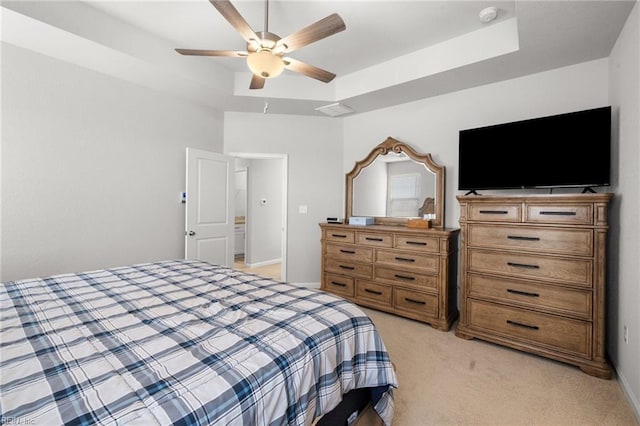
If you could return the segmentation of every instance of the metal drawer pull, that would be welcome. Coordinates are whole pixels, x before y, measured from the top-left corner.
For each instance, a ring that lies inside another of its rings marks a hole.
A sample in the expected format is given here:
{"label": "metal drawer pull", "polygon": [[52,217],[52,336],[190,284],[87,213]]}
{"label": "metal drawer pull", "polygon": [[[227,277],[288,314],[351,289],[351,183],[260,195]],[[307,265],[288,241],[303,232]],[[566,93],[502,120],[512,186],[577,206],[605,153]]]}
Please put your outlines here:
{"label": "metal drawer pull", "polygon": [[406,241],[406,244],[417,245],[426,246],[427,244],[428,243],[424,242],[408,241]]}
{"label": "metal drawer pull", "polygon": [[354,267],[342,265],[339,265],[340,268],[348,270],[353,270],[356,268]]}
{"label": "metal drawer pull", "polygon": [[367,289],[365,289],[365,293],[366,292],[378,295],[382,295],[383,293],[378,291]]}
{"label": "metal drawer pull", "polygon": [[540,241],[540,238],[538,237],[517,236],[514,236],[510,235],[506,237],[509,239],[515,240],[532,241]]}
{"label": "metal drawer pull", "polygon": [[334,285],[342,287],[346,287],[347,285],[343,283],[332,281],[331,280],[331,284]]}
{"label": "metal drawer pull", "polygon": [[543,215],[548,215],[567,216],[576,216],[577,213],[575,212],[563,211],[541,211],[540,214]]}
{"label": "metal drawer pull", "polygon": [[355,254],[355,251],[350,250],[340,249],[340,252],[343,253],[351,254]]}
{"label": "metal drawer pull", "polygon": [[395,260],[399,261],[410,262],[415,262],[415,259],[410,258],[396,257],[395,256]]}
{"label": "metal drawer pull", "polygon": [[406,276],[395,274],[394,276],[397,278],[407,280],[415,280],[415,277],[407,276]]}
{"label": "metal drawer pull", "polygon": [[417,304],[424,305],[426,304],[426,302],[413,299],[409,298],[404,298],[405,301]]}
{"label": "metal drawer pull", "polygon": [[341,238],[346,238],[347,236],[348,235],[340,234],[332,234],[332,237]]}
{"label": "metal drawer pull", "polygon": [[509,320],[506,321],[506,322],[511,325],[512,325],[529,329],[534,330],[539,330],[539,327],[526,324],[524,324]]}
{"label": "metal drawer pull", "polygon": [[365,237],[365,239],[369,241],[373,241],[382,242],[383,240],[383,238],[377,238],[369,237]]}
{"label": "metal drawer pull", "polygon": [[508,211],[506,210],[480,210],[479,212],[482,214],[508,214]]}
{"label": "metal drawer pull", "polygon": [[507,263],[509,266],[525,268],[532,269],[538,269],[541,268],[537,265],[520,264],[520,263],[507,262]]}
{"label": "metal drawer pull", "polygon": [[535,293],[526,292],[518,290],[512,289],[507,289],[507,292],[513,293],[514,294],[532,297],[539,297],[539,294]]}

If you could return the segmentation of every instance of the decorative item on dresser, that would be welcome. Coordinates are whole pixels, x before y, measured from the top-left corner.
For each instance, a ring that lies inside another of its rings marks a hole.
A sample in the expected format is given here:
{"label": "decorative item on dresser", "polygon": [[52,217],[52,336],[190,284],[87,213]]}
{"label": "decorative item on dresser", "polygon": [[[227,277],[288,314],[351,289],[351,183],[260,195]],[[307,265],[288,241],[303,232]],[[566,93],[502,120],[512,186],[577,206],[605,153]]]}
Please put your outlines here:
{"label": "decorative item on dresser", "polygon": [[577,366],[587,374],[606,379],[611,378],[611,370],[605,355],[605,301],[607,221],[608,204],[612,197],[610,193],[590,194],[497,196],[459,196],[461,235],[461,278],[460,319],[455,332],[457,336],[468,339],[477,338],[540,355]]}
{"label": "decorative item on dresser", "polygon": [[456,304],[456,278],[458,229],[423,229],[384,225],[359,226],[320,224],[322,231],[322,272],[321,289],[339,295],[358,304],[429,323],[432,327],[447,332],[458,315]]}
{"label": "decorative item on dresser", "polygon": [[[355,216],[373,217],[374,224],[364,226],[320,223],[322,234],[322,266],[321,289],[342,296],[358,304],[425,322],[439,330],[448,331],[457,317],[456,288],[458,229],[444,228],[444,202],[445,168],[435,163],[430,154],[419,154],[411,147],[390,137],[377,146],[346,175],[345,219]],[[421,213],[429,214],[429,220],[425,220]],[[399,183],[394,192],[394,181]]]}

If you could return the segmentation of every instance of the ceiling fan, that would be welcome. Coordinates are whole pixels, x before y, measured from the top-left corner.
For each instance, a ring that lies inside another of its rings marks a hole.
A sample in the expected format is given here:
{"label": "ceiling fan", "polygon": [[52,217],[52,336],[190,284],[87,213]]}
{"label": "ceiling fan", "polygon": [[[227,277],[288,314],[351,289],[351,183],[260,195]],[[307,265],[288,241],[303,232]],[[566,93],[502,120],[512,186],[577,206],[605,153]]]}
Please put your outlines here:
{"label": "ceiling fan", "polygon": [[306,63],[284,56],[302,47],[330,36],[344,30],[346,26],[341,17],[336,12],[294,33],[282,38],[268,30],[268,0],[265,1],[264,31],[254,32],[246,21],[229,0],[209,0],[218,11],[240,34],[247,43],[247,51],[175,49],[181,55],[246,57],[248,66],[253,74],[249,89],[263,89],[266,79],[276,77],[281,74],[284,68],[327,83],[335,78],[335,74]]}

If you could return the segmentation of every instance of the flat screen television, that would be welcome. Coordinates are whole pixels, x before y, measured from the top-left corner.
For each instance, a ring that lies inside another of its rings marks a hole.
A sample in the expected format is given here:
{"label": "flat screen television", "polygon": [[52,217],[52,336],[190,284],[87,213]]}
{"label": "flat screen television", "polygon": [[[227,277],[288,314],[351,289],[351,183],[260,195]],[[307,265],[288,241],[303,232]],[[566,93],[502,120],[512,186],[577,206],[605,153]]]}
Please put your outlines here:
{"label": "flat screen television", "polygon": [[459,131],[458,189],[467,191],[482,190],[526,188],[584,187],[608,186],[610,182],[610,158],[611,106],[598,108]]}

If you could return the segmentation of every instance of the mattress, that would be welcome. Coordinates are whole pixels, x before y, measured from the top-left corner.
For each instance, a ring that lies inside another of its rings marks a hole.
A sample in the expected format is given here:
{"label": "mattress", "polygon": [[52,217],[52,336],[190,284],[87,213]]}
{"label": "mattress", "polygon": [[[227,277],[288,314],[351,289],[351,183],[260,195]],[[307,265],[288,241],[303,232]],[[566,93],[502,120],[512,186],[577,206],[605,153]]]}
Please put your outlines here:
{"label": "mattress", "polygon": [[374,395],[374,407],[387,425],[393,418],[393,390],[398,384],[389,355],[372,321],[356,306],[335,296],[200,261],[176,260],[0,283],[0,423],[5,424],[42,424],[241,425],[308,425],[335,407],[347,391],[369,387]]}

